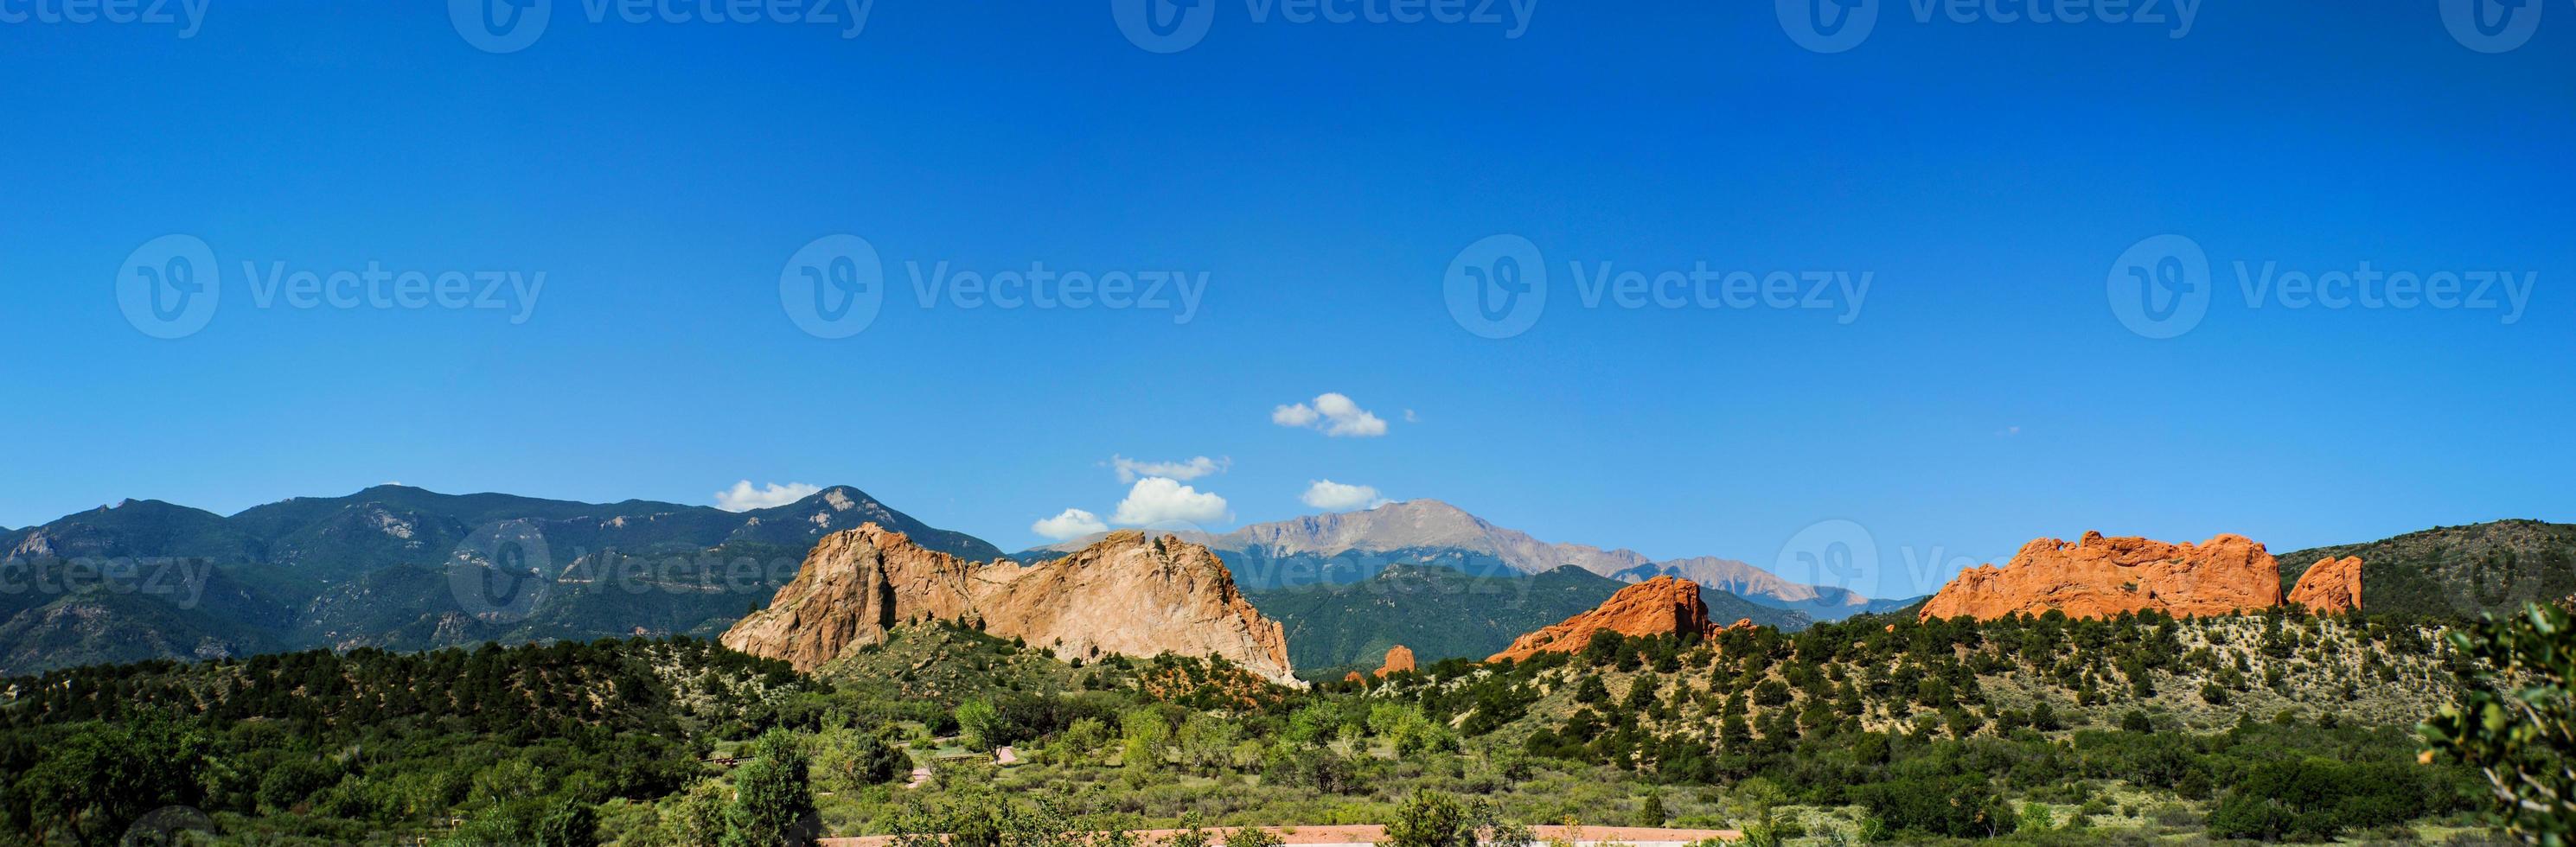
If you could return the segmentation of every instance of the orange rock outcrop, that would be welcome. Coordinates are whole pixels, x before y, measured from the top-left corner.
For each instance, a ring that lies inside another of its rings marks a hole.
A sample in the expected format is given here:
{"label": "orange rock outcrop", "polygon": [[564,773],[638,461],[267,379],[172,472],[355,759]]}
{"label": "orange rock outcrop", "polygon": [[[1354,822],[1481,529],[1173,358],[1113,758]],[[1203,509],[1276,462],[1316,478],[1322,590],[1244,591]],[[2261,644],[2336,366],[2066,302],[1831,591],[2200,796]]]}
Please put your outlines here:
{"label": "orange rock outcrop", "polygon": [[[1706,636],[1723,631],[1711,623],[1698,584],[1665,575],[1622,589],[1598,607],[1551,626],[1521,636],[1504,651],[1486,659],[1490,662],[1523,660],[1545,652],[1573,652],[1583,649],[1597,631],[1609,630],[1632,636],[1696,633]],[[1750,628],[1750,620],[1739,621],[1734,627]]]}
{"label": "orange rock outcrop", "polygon": [[1386,655],[1381,667],[1374,672],[1374,678],[1382,678],[1396,673],[1409,672],[1417,669],[1415,654],[1410,649],[1402,645],[1398,645],[1391,648]]}
{"label": "orange rock outcrop", "polygon": [[2357,557],[2346,557],[2340,560],[2331,558],[2321,560],[2305,572],[2290,591],[2286,600],[2303,606],[2312,613],[2321,615],[2350,613],[2361,609],[2362,561]]}
{"label": "orange rock outcrop", "polygon": [[811,670],[862,645],[881,642],[892,627],[933,620],[977,621],[989,635],[1020,638],[1070,660],[1108,654],[1149,657],[1165,653],[1223,658],[1273,682],[1295,686],[1283,626],[1262,616],[1241,594],[1226,566],[1207,548],[1169,537],[1149,538],[1139,531],[1119,531],[1065,558],[1025,565],[1007,560],[979,564],[918,546],[907,536],[872,523],[825,537],[809,555],[795,579],[778,591],[769,607],[741,620],[721,637],[722,644],[742,652],[785,660],[800,670]]}
{"label": "orange rock outcrop", "polygon": [[2260,544],[2238,535],[2221,535],[2200,544],[2172,544],[2134,537],[2109,538],[2089,531],[2074,545],[2058,539],[2042,539],[2027,543],[2005,567],[1983,566],[1960,573],[1926,604],[1920,616],[1927,620],[1966,616],[1989,620],[2017,613],[2036,616],[2053,608],[2078,619],[2108,617],[2124,612],[2159,611],[2179,617],[2217,616],[2278,606],[2283,598],[2277,561]]}

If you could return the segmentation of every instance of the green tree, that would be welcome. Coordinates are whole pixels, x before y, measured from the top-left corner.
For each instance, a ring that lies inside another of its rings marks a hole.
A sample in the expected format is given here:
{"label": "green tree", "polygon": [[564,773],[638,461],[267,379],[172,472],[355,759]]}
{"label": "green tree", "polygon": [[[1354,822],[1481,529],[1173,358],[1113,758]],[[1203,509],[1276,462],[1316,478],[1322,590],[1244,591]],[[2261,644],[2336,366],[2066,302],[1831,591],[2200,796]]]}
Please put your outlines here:
{"label": "green tree", "polygon": [[990,752],[1003,743],[1004,720],[999,710],[990,702],[981,698],[966,700],[954,711],[954,718],[959,727],[964,745],[973,750]]}
{"label": "green tree", "polygon": [[850,790],[893,781],[910,771],[911,761],[898,746],[884,738],[879,732],[865,729],[831,729],[818,734],[814,740],[816,750],[813,763],[816,777],[827,787],[838,790]]}
{"label": "green tree", "polygon": [[741,767],[736,776],[735,827],[726,840],[751,845],[811,845],[819,835],[819,822],[809,780],[809,761],[795,736],[785,729],[772,729],[755,741],[751,750],[755,758]]}
{"label": "green tree", "polygon": [[1160,766],[1173,734],[1171,725],[1160,711],[1149,707],[1138,707],[1121,712],[1122,744],[1122,763],[1131,768],[1152,768]]}
{"label": "green tree", "polygon": [[1375,847],[1475,847],[1475,834],[1473,822],[1467,809],[1455,796],[1428,789],[1419,789],[1399,807],[1395,819],[1387,825],[1384,840]]}
{"label": "green tree", "polygon": [[599,847],[597,812],[594,807],[575,798],[565,797],[557,800],[553,806],[534,822],[533,843],[539,847]]}
{"label": "green tree", "polygon": [[214,743],[192,724],[184,724],[161,713],[148,710],[120,718],[115,722],[89,725],[63,741],[18,780],[17,791],[28,799],[30,819],[40,831],[60,834],[83,843],[113,843],[131,823],[153,809],[176,805],[197,806],[203,798],[202,779],[209,765]]}
{"label": "green tree", "polygon": [[1635,826],[1653,828],[1661,827],[1670,819],[1660,791],[1648,791],[1645,796],[1635,817]]}
{"label": "green tree", "polygon": [[2470,661],[2461,699],[2418,728],[2434,756],[2448,756],[2478,769],[2487,779],[2493,809],[2513,834],[2541,844],[2562,844],[2576,838],[2576,740],[2576,706],[2571,706],[2570,678],[2576,675],[2576,625],[2566,608],[2528,604],[2521,613],[2500,621],[2490,615],[2480,625],[2451,635],[2453,647]]}
{"label": "green tree", "polygon": [[2022,811],[2018,830],[2031,833],[2044,832],[2055,827],[2054,818],[2049,808],[2041,803],[2025,803]]}

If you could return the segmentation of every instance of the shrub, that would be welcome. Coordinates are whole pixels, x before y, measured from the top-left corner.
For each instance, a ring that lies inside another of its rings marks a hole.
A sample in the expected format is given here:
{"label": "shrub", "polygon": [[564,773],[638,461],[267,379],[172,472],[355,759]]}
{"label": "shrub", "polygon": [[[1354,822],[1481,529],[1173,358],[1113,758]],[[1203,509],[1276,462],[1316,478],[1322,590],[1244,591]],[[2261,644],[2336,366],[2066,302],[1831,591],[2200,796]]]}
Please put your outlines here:
{"label": "shrub", "polygon": [[1395,819],[1387,825],[1385,840],[1376,847],[1475,847],[1475,833],[1467,811],[1457,798],[1438,791],[1423,789],[1416,791],[1400,808]]}

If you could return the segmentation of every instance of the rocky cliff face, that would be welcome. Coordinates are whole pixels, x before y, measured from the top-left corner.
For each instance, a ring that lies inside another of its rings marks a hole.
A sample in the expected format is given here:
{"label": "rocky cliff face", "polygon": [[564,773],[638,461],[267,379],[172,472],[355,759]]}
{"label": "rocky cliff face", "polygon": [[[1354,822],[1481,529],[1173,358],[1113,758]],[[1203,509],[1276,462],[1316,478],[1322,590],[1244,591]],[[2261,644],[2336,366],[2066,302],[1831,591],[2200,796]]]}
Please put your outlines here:
{"label": "rocky cliff face", "polygon": [[[1506,660],[1520,661],[1545,652],[1574,652],[1582,649],[1598,631],[1607,630],[1633,636],[1691,633],[1710,635],[1720,630],[1708,619],[1708,611],[1696,583],[1664,576],[1624,588],[1599,607],[1519,638],[1506,650],[1487,659],[1491,662]],[[1737,626],[1751,627],[1750,620],[1738,622]]]}
{"label": "rocky cliff face", "polygon": [[1005,560],[979,564],[922,548],[905,535],[871,524],[828,536],[812,550],[795,580],[780,590],[769,607],[740,621],[720,639],[734,650],[786,660],[801,670],[811,670],[860,645],[882,641],[891,627],[928,620],[981,620],[985,633],[1020,638],[1070,659],[1109,654],[1149,657],[1163,653],[1221,657],[1275,682],[1295,685],[1282,627],[1264,618],[1242,597],[1226,567],[1204,547],[1171,538],[1151,538],[1134,531],[1116,532],[1065,558],[1025,565]]}
{"label": "rocky cliff face", "polygon": [[1402,645],[1396,645],[1389,650],[1380,668],[1373,673],[1375,677],[1382,678],[1393,674],[1413,671],[1417,669],[1416,658],[1412,650]]}
{"label": "rocky cliff face", "polygon": [[2216,616],[2277,606],[2282,600],[2278,564],[2262,545],[2238,535],[2221,535],[2201,544],[2171,544],[2135,537],[2108,538],[2089,531],[2074,545],[2055,538],[2031,541],[2004,567],[1983,566],[1961,573],[1925,605],[1923,619],[1969,616],[1989,620],[2016,613],[2036,615],[2054,608],[2076,618],[2096,618],[2153,609],[2177,616]]}
{"label": "rocky cliff face", "polygon": [[2287,597],[2288,602],[2299,604],[2315,614],[2342,614],[2358,611],[2361,607],[2362,560],[2356,556],[2338,559],[2328,558],[2313,565],[2302,575]]}

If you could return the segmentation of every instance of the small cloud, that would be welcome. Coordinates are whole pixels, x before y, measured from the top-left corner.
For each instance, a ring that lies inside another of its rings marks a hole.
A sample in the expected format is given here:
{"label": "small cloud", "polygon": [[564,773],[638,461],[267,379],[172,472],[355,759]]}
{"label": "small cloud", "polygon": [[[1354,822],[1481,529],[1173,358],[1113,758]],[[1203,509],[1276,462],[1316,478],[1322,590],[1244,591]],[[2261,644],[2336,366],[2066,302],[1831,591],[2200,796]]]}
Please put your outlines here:
{"label": "small cloud", "polygon": [[1402,416],[1404,421],[1408,423],[1418,423],[1419,419],[1413,409],[1406,409]]}
{"label": "small cloud", "polygon": [[1228,506],[1224,498],[1213,493],[1204,493],[1167,477],[1146,477],[1137,480],[1126,498],[1119,503],[1110,520],[1116,524],[1138,526],[1177,522],[1203,525],[1226,521]]}
{"label": "small cloud", "polygon": [[1069,508],[1057,516],[1036,521],[1031,527],[1032,531],[1041,536],[1052,540],[1063,541],[1106,531],[1108,527],[1095,514],[1085,510]]}
{"label": "small cloud", "polygon": [[749,480],[742,480],[729,489],[715,493],[715,506],[721,510],[739,512],[770,508],[789,504],[821,492],[820,486],[797,482],[785,484],[770,483],[764,488],[755,488]]}
{"label": "small cloud", "polygon": [[1337,483],[1329,480],[1314,480],[1300,498],[1308,506],[1329,511],[1344,511],[1371,508],[1382,505],[1388,502],[1375,487]]}
{"label": "small cloud", "polygon": [[2022,428],[2017,425],[2013,425],[2001,430],[1996,433],[1998,437],[2013,437],[2022,434]]}
{"label": "small cloud", "polygon": [[1132,483],[1140,478],[1157,476],[1186,481],[1227,471],[1231,465],[1231,459],[1200,456],[1181,462],[1156,462],[1131,459],[1121,456],[1113,456],[1112,464],[1121,483]]}
{"label": "small cloud", "polygon": [[1332,437],[1378,437],[1387,433],[1387,423],[1382,419],[1360,407],[1346,395],[1329,392],[1318,396],[1310,402],[1275,407],[1271,421],[1282,426],[1317,429]]}

